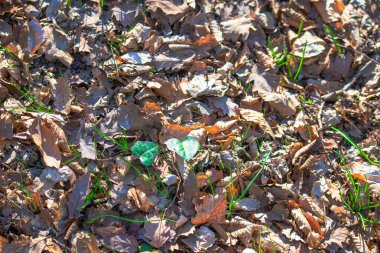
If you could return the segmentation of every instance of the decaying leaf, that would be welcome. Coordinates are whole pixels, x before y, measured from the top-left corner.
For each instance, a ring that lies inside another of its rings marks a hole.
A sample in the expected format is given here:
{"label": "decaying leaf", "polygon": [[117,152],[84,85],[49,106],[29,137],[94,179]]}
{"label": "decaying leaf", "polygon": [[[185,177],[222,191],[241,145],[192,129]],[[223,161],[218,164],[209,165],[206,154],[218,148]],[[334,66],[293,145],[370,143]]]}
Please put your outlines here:
{"label": "decaying leaf", "polygon": [[225,217],[227,210],[227,202],[226,198],[221,194],[219,194],[214,196],[212,195],[207,195],[199,199],[200,203],[200,204],[195,206],[195,208],[197,212],[196,216],[191,220],[193,224],[216,223],[223,221]]}
{"label": "decaying leaf", "polygon": [[34,142],[37,146],[41,153],[44,161],[46,165],[52,167],[59,168],[61,164],[61,151],[67,152],[71,152],[68,146],[65,134],[61,128],[55,123],[51,120],[47,119],[35,118],[29,130],[29,132]]}
{"label": "decaying leaf", "polygon": [[240,37],[243,41],[247,40],[248,37],[251,31],[255,29],[252,23],[252,21],[250,17],[239,17],[237,18],[222,22],[221,24],[223,35],[224,38],[228,40],[236,41],[240,39]]}
{"label": "decaying leaf", "polygon": [[297,56],[298,57],[302,57],[302,53],[306,43],[306,48],[304,56],[305,58],[309,58],[317,56],[323,53],[325,49],[325,44],[326,44],[323,40],[318,37],[307,31],[302,35],[302,36],[295,40],[294,44],[293,45],[293,54]]}
{"label": "decaying leaf", "polygon": [[215,234],[212,230],[205,226],[201,226],[199,230],[197,230],[194,234],[190,236],[186,239],[182,239],[183,242],[194,252],[203,252],[212,246],[216,241]]}
{"label": "decaying leaf", "polygon": [[263,131],[273,137],[274,137],[274,134],[270,126],[266,120],[265,119],[263,113],[258,112],[253,110],[247,109],[239,109],[239,111],[241,115],[246,121],[254,123],[258,125],[263,129]]}
{"label": "decaying leaf", "polygon": [[68,79],[63,77],[59,77],[58,79],[57,77],[57,83],[55,87],[54,92],[55,99],[54,104],[57,109],[67,115],[70,111],[70,104],[73,99],[70,88]]}
{"label": "decaying leaf", "polygon": [[103,244],[105,245],[111,249],[116,251],[125,253],[136,252],[138,251],[138,247],[139,245],[136,239],[132,236],[125,232],[123,228],[121,228],[113,226],[110,226],[106,227],[100,227],[96,229],[96,232],[101,236]]}
{"label": "decaying leaf", "polygon": [[285,92],[283,93],[285,94],[280,94],[271,92],[259,91],[259,95],[264,101],[269,103],[269,105],[281,115],[285,117],[292,116],[296,114],[296,107],[294,103],[294,98],[292,101],[292,97],[289,93]]}
{"label": "decaying leaf", "polygon": [[[175,232],[168,226],[167,221],[163,220],[159,221],[157,221],[146,223],[144,225],[144,229],[145,231],[144,236],[144,240],[145,240],[151,245],[156,248],[160,248],[165,245],[166,242],[174,238]],[[159,220],[159,217],[151,217],[151,220]]]}
{"label": "decaying leaf", "polygon": [[72,218],[78,218],[80,215],[81,209],[84,205],[85,203],[85,199],[88,194],[90,190],[89,186],[90,186],[91,173],[87,171],[87,173],[79,178],[69,197],[68,209],[69,217]]}
{"label": "decaying leaf", "polygon": [[212,79],[208,79],[203,75],[197,75],[189,82],[186,88],[187,92],[193,97],[204,96],[223,96],[223,95],[228,87],[220,80]]}

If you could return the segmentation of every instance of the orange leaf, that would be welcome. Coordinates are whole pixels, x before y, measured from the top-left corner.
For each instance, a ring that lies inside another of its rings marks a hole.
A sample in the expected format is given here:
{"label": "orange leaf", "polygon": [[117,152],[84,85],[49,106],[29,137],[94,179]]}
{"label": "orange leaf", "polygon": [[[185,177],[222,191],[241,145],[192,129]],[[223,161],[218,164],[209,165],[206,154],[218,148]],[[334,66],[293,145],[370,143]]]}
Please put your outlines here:
{"label": "orange leaf", "polygon": [[217,44],[217,41],[214,35],[213,34],[209,34],[204,37],[196,41],[196,43],[198,46],[202,46],[212,44],[210,45]]}
{"label": "orange leaf", "polygon": [[236,124],[237,120],[233,120],[229,121],[226,122],[224,121],[219,121],[214,124],[215,125],[209,126],[205,126],[204,128],[208,133],[212,134],[216,134],[229,129],[230,128],[234,125]]}
{"label": "orange leaf", "polygon": [[288,202],[290,206],[294,207],[295,208],[300,208],[298,204],[294,201],[293,200],[289,200],[289,202]]}
{"label": "orange leaf", "polygon": [[335,0],[335,2],[337,9],[341,12],[343,12],[345,8],[345,7],[342,1],[340,0]]}
{"label": "orange leaf", "polygon": [[227,210],[226,211],[227,205],[227,201],[224,197],[223,194],[219,194],[214,196],[210,194],[208,194],[200,199],[201,203],[200,204],[195,206],[197,212],[196,216],[190,221],[194,224],[215,223],[216,223],[224,221]]}
{"label": "orange leaf", "polygon": [[307,213],[308,212],[303,212],[303,214],[307,220],[311,228],[315,231],[321,235],[319,236],[323,236],[323,233],[319,224],[314,218],[314,217]]}
{"label": "orange leaf", "polygon": [[143,106],[142,111],[147,113],[151,112],[160,111],[161,109],[159,105],[153,102],[145,102],[144,107]]}

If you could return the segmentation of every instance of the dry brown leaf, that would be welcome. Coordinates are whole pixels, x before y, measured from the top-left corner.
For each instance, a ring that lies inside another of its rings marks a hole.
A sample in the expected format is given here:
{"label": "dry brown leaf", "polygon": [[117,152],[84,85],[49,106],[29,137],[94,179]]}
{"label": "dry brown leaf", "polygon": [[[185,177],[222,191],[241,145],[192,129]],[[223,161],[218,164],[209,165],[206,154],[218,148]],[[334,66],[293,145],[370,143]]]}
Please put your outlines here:
{"label": "dry brown leaf", "polygon": [[266,102],[269,103],[270,107],[271,107],[278,112],[281,116],[285,117],[292,116],[296,114],[296,106],[294,103],[294,98],[292,101],[291,96],[289,93],[281,94],[270,92],[262,91],[258,91],[260,97]]}
{"label": "dry brown leaf", "polygon": [[[100,227],[96,228],[96,232],[101,236],[103,244],[115,251],[125,253],[133,252],[137,252],[138,248],[138,243],[134,236],[130,235],[122,228],[117,227],[113,226],[108,226],[106,227]],[[91,244],[95,246],[96,246],[95,242]]]}
{"label": "dry brown leaf", "polygon": [[265,119],[263,113],[258,112],[253,110],[247,109],[241,109],[240,107],[239,111],[243,119],[244,119],[249,122],[252,122],[258,125],[262,128],[264,132],[268,134],[274,138],[274,134],[269,124]]}
{"label": "dry brown leaf", "polygon": [[143,211],[148,212],[150,208],[154,206],[156,204],[152,202],[146,194],[140,190],[136,188],[130,188],[128,191],[128,195],[133,201],[137,207],[138,208]]}
{"label": "dry brown leaf", "polygon": [[339,227],[332,231],[332,232],[327,240],[323,243],[323,247],[324,247],[327,249],[332,249],[336,248],[335,244],[336,245],[342,249],[345,249],[344,244],[347,244],[348,246],[350,239],[350,234],[349,230],[345,227]]}
{"label": "dry brown leaf", "polygon": [[145,236],[144,241],[145,240],[151,245],[156,248],[160,248],[165,245],[166,242],[174,238],[175,233],[168,225],[166,220],[160,220],[159,219],[161,218],[154,216],[149,218],[151,220],[159,220],[159,221],[150,222],[144,224],[144,231],[145,229],[144,238]]}
{"label": "dry brown leaf", "polygon": [[301,230],[306,237],[310,234],[312,230],[308,221],[304,215],[303,214],[301,209],[295,209],[291,210],[292,217],[293,216],[298,228]]}
{"label": "dry brown leaf", "polygon": [[65,134],[61,128],[55,123],[51,119],[47,119],[35,118],[29,130],[30,135],[40,151],[43,157],[43,159],[46,165],[52,167],[59,168],[61,164],[61,151],[70,152]]}
{"label": "dry brown leaf", "polygon": [[315,215],[319,218],[321,219],[325,216],[324,212],[318,205],[313,198],[305,194],[304,193],[299,199],[299,204],[302,209],[311,213]]}
{"label": "dry brown leaf", "polygon": [[42,27],[38,22],[37,20],[33,19],[31,20],[30,20],[28,24],[29,28],[28,47],[28,51],[31,55],[35,53],[40,47],[45,40],[45,35]]}
{"label": "dry brown leaf", "polygon": [[227,205],[227,201],[223,195],[224,194],[218,194],[214,196],[210,194],[207,194],[198,200],[202,202],[201,203],[196,205],[195,208],[197,212],[196,216],[190,221],[194,224],[215,223],[217,223],[222,221],[226,219],[225,218]]}
{"label": "dry brown leaf", "polygon": [[319,224],[314,218],[314,217],[306,212],[303,212],[303,214],[309,223],[310,227],[322,237],[323,235],[323,233]]}
{"label": "dry brown leaf", "polygon": [[85,199],[88,194],[90,191],[89,187],[90,187],[91,172],[89,171],[84,175],[82,176],[78,179],[76,184],[69,196],[68,209],[68,213],[70,218],[78,218],[80,215],[81,210],[85,203]]}
{"label": "dry brown leaf", "polygon": [[54,104],[57,109],[61,112],[67,115],[68,114],[70,113],[70,106],[71,102],[73,99],[70,88],[68,79],[64,77],[58,77],[57,79],[57,83],[54,90],[53,91],[55,99]]}
{"label": "dry brown leaf", "polygon": [[297,56],[298,57],[302,57],[304,46],[305,48],[305,43],[307,44],[304,56],[305,58],[309,58],[317,56],[323,53],[325,49],[325,44],[326,44],[323,40],[318,37],[307,31],[302,35],[302,36],[296,39],[293,45],[293,54]]}
{"label": "dry brown leaf", "polygon": [[236,17],[238,18],[228,20],[221,23],[222,30],[223,34],[223,37],[228,40],[236,41],[240,39],[240,36],[243,41],[247,40],[247,39],[249,35],[252,30],[256,30],[253,25],[252,23],[252,19],[249,17]]}
{"label": "dry brown leaf", "polygon": [[231,120],[229,121],[219,121],[214,124],[215,125],[209,126],[205,126],[204,128],[208,133],[213,134],[217,134],[221,132],[225,131],[229,129],[236,124],[237,120]]}
{"label": "dry brown leaf", "polygon": [[8,113],[1,112],[0,119],[0,138],[8,139],[12,139],[13,137],[13,122],[12,115]]}
{"label": "dry brown leaf", "polygon": [[156,8],[158,8],[162,10],[165,15],[176,15],[184,13],[184,12],[188,7],[185,1],[182,5],[180,5],[176,4],[169,0],[146,0],[145,3],[145,4],[153,10]]}
{"label": "dry brown leaf", "polygon": [[160,135],[160,143],[164,144],[165,142],[171,138],[183,139],[184,138],[189,135],[189,133],[193,130],[199,129],[204,127],[203,124],[194,124],[189,126],[185,126],[177,124],[164,124],[161,130]]}

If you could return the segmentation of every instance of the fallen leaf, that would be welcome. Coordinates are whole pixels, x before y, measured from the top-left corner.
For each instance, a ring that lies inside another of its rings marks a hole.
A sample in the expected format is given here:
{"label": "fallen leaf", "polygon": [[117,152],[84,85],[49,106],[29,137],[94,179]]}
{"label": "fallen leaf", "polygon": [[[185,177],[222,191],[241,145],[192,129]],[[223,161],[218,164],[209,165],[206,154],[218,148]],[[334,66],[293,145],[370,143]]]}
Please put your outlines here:
{"label": "fallen leaf", "polygon": [[28,45],[28,52],[31,54],[35,54],[35,53],[40,47],[45,40],[45,35],[42,27],[37,20],[33,19],[31,20],[30,20],[28,24],[29,28]]}
{"label": "fallen leaf", "polygon": [[114,226],[108,226],[106,227],[100,227],[96,228],[96,232],[101,236],[103,244],[110,248],[110,249],[114,250],[118,252],[129,253],[133,253],[138,251],[138,248],[139,244],[135,238],[135,237],[126,233],[123,228],[119,228]]}
{"label": "fallen leaf", "polygon": [[184,13],[184,12],[188,7],[185,1],[182,5],[175,4],[171,1],[167,0],[146,0],[145,4],[152,9],[157,8],[161,9],[165,15],[176,15]]}
{"label": "fallen leaf", "polygon": [[238,18],[228,20],[221,23],[222,30],[224,38],[235,42],[239,40],[240,38],[244,41],[248,39],[250,32],[255,30],[250,17],[236,17]]}
{"label": "fallen leaf", "polygon": [[270,126],[266,120],[265,119],[263,113],[258,112],[253,110],[247,109],[239,109],[239,111],[243,119],[249,122],[255,123],[256,124],[260,126],[263,130],[266,133],[273,137],[274,137],[274,134]]}
{"label": "fallen leaf", "polygon": [[90,191],[89,185],[90,186],[91,173],[89,171],[84,175],[82,176],[78,179],[76,184],[69,196],[68,207],[68,213],[70,218],[78,218],[80,215],[81,210],[85,203],[85,199],[88,194]]}
{"label": "fallen leaf", "polygon": [[[151,245],[156,248],[160,248],[164,246],[167,241],[169,241],[174,238],[175,233],[168,225],[166,220],[161,220],[159,221],[155,221],[147,223],[144,224],[144,229],[145,231],[144,236],[144,240],[148,242]],[[154,216],[149,218],[151,219],[149,220],[158,220],[161,218]]]}
{"label": "fallen leaf", "polygon": [[1,112],[0,119],[0,138],[11,139],[13,138],[13,122],[12,115],[8,113],[4,112],[6,113]]}
{"label": "fallen leaf", "polygon": [[204,75],[197,75],[193,77],[193,79],[187,84],[186,89],[186,90],[192,97],[205,96],[223,96],[228,87],[228,86],[221,81],[222,80],[218,80],[211,78],[207,79]]}
{"label": "fallen leaf", "polygon": [[73,98],[70,88],[68,79],[64,77],[58,77],[57,79],[57,83],[54,89],[53,88],[53,93],[55,98],[54,102],[54,106],[61,112],[67,115],[68,114],[70,113],[70,105]]}
{"label": "fallen leaf", "polygon": [[217,134],[221,132],[225,131],[229,129],[236,124],[237,120],[232,120],[228,121],[217,121],[214,125],[210,126],[205,126],[204,128],[208,133],[213,134]]}
{"label": "fallen leaf", "polygon": [[325,49],[325,44],[326,44],[323,40],[309,32],[310,31],[306,31],[303,35],[295,40],[293,44],[293,48],[292,53],[296,56],[298,57],[302,57],[302,53],[306,43],[306,48],[304,58],[309,58],[317,56],[323,53]]}
{"label": "fallen leaf", "polygon": [[201,226],[195,233],[191,235],[187,238],[181,240],[194,252],[203,252],[207,250],[209,248],[216,242],[215,233],[207,227],[205,226]]}
{"label": "fallen leaf", "polygon": [[278,112],[281,116],[286,117],[295,115],[297,110],[295,105],[294,102],[295,98],[291,99],[292,97],[290,94],[284,91],[285,94],[281,94],[270,92],[262,91],[258,91],[260,97],[266,102],[269,103],[270,107],[271,107]]}
{"label": "fallen leaf", "polygon": [[147,194],[139,189],[135,188],[130,188],[128,191],[128,197],[130,197],[133,201],[137,208],[146,212],[148,212],[150,208],[154,206],[155,205],[147,195]]}
{"label": "fallen leaf", "polygon": [[152,56],[149,52],[145,52],[143,51],[141,52],[129,52],[119,57],[118,58],[119,61],[124,63],[139,64],[144,64],[151,63],[152,61]]}
{"label": "fallen leaf", "polygon": [[193,224],[216,223],[223,221],[227,212],[227,201],[223,194],[218,194],[214,196],[210,194],[208,194],[198,200],[201,204],[196,204],[195,208],[197,212],[196,216],[190,220]]}
{"label": "fallen leaf", "polygon": [[68,146],[65,134],[61,128],[57,124],[52,121],[48,119],[44,119],[36,118],[33,122],[29,129],[29,132],[33,140],[42,154],[45,164],[52,167],[59,168],[61,164],[61,151],[71,152]]}

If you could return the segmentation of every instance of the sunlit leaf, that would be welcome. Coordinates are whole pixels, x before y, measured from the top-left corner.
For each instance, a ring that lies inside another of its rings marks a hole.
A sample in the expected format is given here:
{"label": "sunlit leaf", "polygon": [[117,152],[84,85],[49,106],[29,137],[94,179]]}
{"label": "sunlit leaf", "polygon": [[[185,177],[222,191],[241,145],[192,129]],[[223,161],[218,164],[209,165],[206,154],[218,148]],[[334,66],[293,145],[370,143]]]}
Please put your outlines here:
{"label": "sunlit leaf", "polygon": [[131,148],[131,152],[135,155],[140,157],[140,159],[141,163],[145,166],[149,166],[153,164],[155,159],[158,154],[158,146],[156,143],[147,141],[137,141]]}
{"label": "sunlit leaf", "polygon": [[175,152],[180,156],[184,158],[187,162],[188,161],[194,157],[198,151],[200,147],[199,141],[196,138],[192,137],[187,137],[182,141],[181,141],[175,138],[169,139],[166,143],[168,149]]}

